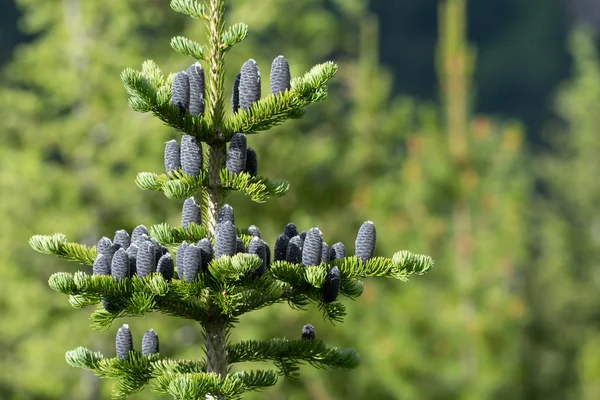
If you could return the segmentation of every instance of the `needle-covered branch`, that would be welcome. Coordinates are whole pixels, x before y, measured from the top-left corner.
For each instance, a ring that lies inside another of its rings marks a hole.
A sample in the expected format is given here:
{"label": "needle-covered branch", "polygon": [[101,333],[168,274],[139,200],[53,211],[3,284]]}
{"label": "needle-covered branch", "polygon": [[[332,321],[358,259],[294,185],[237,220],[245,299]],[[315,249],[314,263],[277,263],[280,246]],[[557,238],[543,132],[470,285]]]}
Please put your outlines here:
{"label": "needle-covered branch", "polygon": [[83,264],[89,265],[93,264],[97,254],[97,250],[95,246],[91,247],[76,243],[68,242],[67,237],[63,234],[58,233],[51,235],[36,235],[29,239],[29,243],[32,248],[37,251],[44,254],[53,254],[63,258]]}

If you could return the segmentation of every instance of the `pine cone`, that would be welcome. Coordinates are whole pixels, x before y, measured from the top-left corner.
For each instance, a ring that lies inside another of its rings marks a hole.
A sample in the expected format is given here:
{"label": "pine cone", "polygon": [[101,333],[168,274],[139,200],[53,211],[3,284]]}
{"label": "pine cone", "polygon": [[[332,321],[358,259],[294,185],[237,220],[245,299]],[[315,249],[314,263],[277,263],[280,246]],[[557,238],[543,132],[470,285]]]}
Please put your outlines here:
{"label": "pine cone", "polygon": [[321,263],[322,262],[328,262],[330,259],[330,249],[326,242],[323,242],[322,247]]}
{"label": "pine cone", "polygon": [[218,212],[216,218],[216,223],[219,224],[226,222],[224,221],[229,221],[233,225],[235,225],[234,211],[232,207],[230,205],[226,204],[221,207],[221,208]]}
{"label": "pine cone", "polygon": [[257,237],[254,237],[249,244],[248,249],[248,254],[255,254],[263,261],[259,267],[254,272],[254,276],[261,276],[266,272],[267,259],[265,242],[261,239]]}
{"label": "pine cone", "polygon": [[203,154],[201,142],[197,140],[194,136],[188,135],[183,135],[181,142],[181,161],[183,172],[188,175],[198,177],[203,166]]}
{"label": "pine cone", "polygon": [[183,241],[178,247],[178,249],[176,255],[176,261],[177,273],[180,280],[184,280],[184,258],[185,252],[187,248],[190,245],[185,241]]}
{"label": "pine cone", "polygon": [[337,242],[331,247],[330,254],[330,261],[336,260],[338,259],[345,258],[346,256],[346,251],[345,247],[342,242]]}
{"label": "pine cone", "polygon": [[198,280],[198,275],[201,271],[201,267],[202,263],[201,253],[200,249],[193,244],[192,244],[187,247],[184,256],[184,269],[184,277],[187,282],[192,282]]}
{"label": "pine cone", "polygon": [[284,229],[284,234],[290,238],[290,239],[294,237],[295,236],[299,235],[299,231],[297,227],[294,223],[290,222],[291,223],[288,223]]}
{"label": "pine cone", "polygon": [[196,116],[204,114],[205,104],[205,78],[203,69],[200,63],[195,63],[188,68],[187,72],[189,79],[190,94],[189,107],[189,111],[192,116]]}
{"label": "pine cone", "polygon": [[286,257],[288,245],[290,240],[288,236],[285,234],[280,234],[277,240],[276,240],[274,252],[274,260],[277,261],[281,261],[286,260]]}
{"label": "pine cone", "polygon": [[231,139],[227,156],[226,167],[231,173],[238,174],[244,171],[246,165],[247,147],[247,139],[245,134],[241,133],[236,133]]}
{"label": "pine cone", "polygon": [[174,264],[171,255],[168,253],[162,256],[159,260],[157,266],[157,272],[163,275],[164,279],[168,281],[171,281],[174,275]]}
{"label": "pine cone", "polygon": [[306,240],[307,232],[308,231],[302,231],[299,235],[301,239],[303,244],[304,244],[305,240]]}
{"label": "pine cone", "polygon": [[189,109],[190,91],[190,86],[188,74],[183,71],[175,75],[172,87],[172,103],[181,113],[185,113]]}
{"label": "pine cone", "polygon": [[139,241],[141,240],[143,235],[147,235],[149,238],[149,232],[147,228],[143,225],[138,225],[132,232],[131,238],[131,242],[139,245]]}
{"label": "pine cone", "polygon": [[149,329],[151,330],[146,331],[143,337],[142,342],[142,354],[146,356],[158,353],[159,351],[159,341],[157,333],[153,329]]}
{"label": "pine cone", "polygon": [[237,113],[239,109],[240,104],[239,99],[239,88],[241,77],[241,73],[242,72],[238,73],[235,79],[233,87],[232,100],[232,107],[233,113]]}
{"label": "pine cone", "polygon": [[304,340],[314,340],[316,339],[316,335],[314,327],[310,324],[306,324],[302,329],[301,338]]}
{"label": "pine cone", "polygon": [[300,236],[295,236],[290,239],[287,250],[286,257],[286,261],[290,263],[297,264],[302,264],[302,256],[303,250],[302,241]]}
{"label": "pine cone", "polygon": [[111,265],[107,257],[102,254],[97,254],[97,256],[94,262],[93,267],[93,275],[111,275]]}
{"label": "pine cone", "polygon": [[131,243],[131,239],[127,231],[125,230],[119,230],[115,232],[113,243],[121,248],[126,249],[124,250],[128,249]]}
{"label": "pine cone", "polygon": [[243,241],[241,238],[237,237],[236,240],[236,254],[243,253],[247,252]]}
{"label": "pine cone", "polygon": [[197,247],[200,249],[202,262],[201,270],[204,272],[208,272],[208,264],[212,261],[214,254],[213,246],[210,240],[206,238],[204,238],[198,242]]}
{"label": "pine cone", "polygon": [[128,325],[124,324],[118,331],[116,337],[116,351],[117,357],[121,360],[129,360],[129,352],[133,350],[133,344],[132,335]]}
{"label": "pine cone", "polygon": [[276,57],[272,63],[271,69],[270,80],[270,85],[272,94],[276,95],[282,93],[291,88],[291,75],[289,66],[288,62],[284,56],[280,55],[281,56]]}
{"label": "pine cone", "polygon": [[258,65],[252,58],[242,65],[239,89],[239,105],[242,109],[246,110],[252,107],[253,103],[261,99],[261,84],[260,73]]}
{"label": "pine cone", "polygon": [[335,267],[330,268],[326,276],[325,282],[322,288],[323,292],[323,300],[328,303],[334,302],[339,293],[341,282],[341,273],[337,266],[333,266]]}
{"label": "pine cone", "polygon": [[181,168],[181,164],[180,153],[181,150],[179,145],[176,140],[171,140],[165,143],[164,160],[166,173],[169,177],[173,177],[173,172]]}
{"label": "pine cone", "polygon": [[137,260],[138,246],[134,243],[128,247],[126,251],[129,259],[130,275],[132,276],[136,274],[137,272]]}
{"label": "pine cone", "polygon": [[237,235],[235,227],[229,220],[216,225],[216,259],[224,255],[231,256],[235,255],[236,247],[236,241]]}
{"label": "pine cone", "polygon": [[356,248],[356,257],[365,262],[374,256],[376,243],[376,230],[374,225],[372,221],[368,221],[363,223],[358,232],[356,242],[355,244]]}
{"label": "pine cone", "polygon": [[195,223],[198,225],[202,225],[201,207],[196,201],[194,197],[190,197],[184,201],[182,212],[182,227],[187,228],[190,223]]}
{"label": "pine cone", "polygon": [[136,267],[138,276],[141,278],[145,277],[147,275],[156,271],[156,250],[154,245],[149,241],[145,241],[139,245],[139,250],[138,248]]}
{"label": "pine cone", "polygon": [[302,256],[302,264],[307,267],[313,265],[319,265],[321,262],[321,258],[323,247],[323,243],[322,234],[318,228],[313,228],[308,231],[303,245]]}
{"label": "pine cone", "polygon": [[103,255],[110,261],[108,262],[112,262],[112,258],[115,251],[115,249],[112,242],[109,238],[105,237],[102,237],[99,241],[97,245],[97,253]]}
{"label": "pine cone", "polygon": [[129,258],[126,252],[123,248],[119,248],[115,253],[112,260],[111,267],[111,275],[118,279],[125,279],[130,277],[130,273]]}
{"label": "pine cone", "polygon": [[258,174],[258,163],[256,151],[249,147],[247,147],[246,154],[246,166],[245,164],[244,172],[248,173],[252,176],[257,176]]}
{"label": "pine cone", "polygon": [[247,230],[250,235],[256,237],[261,238],[261,234],[259,228],[254,225],[251,225]]}

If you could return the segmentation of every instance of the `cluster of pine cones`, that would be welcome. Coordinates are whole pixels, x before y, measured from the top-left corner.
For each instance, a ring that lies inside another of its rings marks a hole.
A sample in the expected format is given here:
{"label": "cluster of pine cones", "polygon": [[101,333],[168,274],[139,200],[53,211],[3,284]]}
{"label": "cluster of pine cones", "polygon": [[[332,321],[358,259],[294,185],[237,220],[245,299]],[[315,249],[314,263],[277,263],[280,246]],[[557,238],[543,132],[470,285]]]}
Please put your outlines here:
{"label": "cluster of pine cones", "polygon": [[[129,328],[128,324],[124,324],[118,331],[116,337],[116,353],[118,358],[122,360],[129,360],[129,352],[133,350],[133,341],[131,332]],[[143,334],[142,345],[142,354],[146,356],[158,353],[159,351],[159,342],[157,333],[152,328]]]}

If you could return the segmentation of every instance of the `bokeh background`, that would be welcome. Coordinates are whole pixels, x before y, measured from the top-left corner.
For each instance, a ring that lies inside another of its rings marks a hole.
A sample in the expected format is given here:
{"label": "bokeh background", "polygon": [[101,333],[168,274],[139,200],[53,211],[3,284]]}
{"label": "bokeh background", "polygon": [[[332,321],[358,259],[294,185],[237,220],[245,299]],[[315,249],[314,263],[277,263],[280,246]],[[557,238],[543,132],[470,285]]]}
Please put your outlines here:
{"label": "bokeh background", "polygon": [[[366,282],[364,296],[350,305],[345,323],[334,326],[321,320],[317,311],[295,312],[280,305],[244,317],[233,339],[299,337],[301,326],[310,321],[327,344],[357,348],[364,363],[353,372],[302,370],[302,378],[251,396],[247,399],[440,399],[600,399],[600,63],[596,33],[600,27],[600,2],[593,0],[230,0],[229,22],[247,22],[252,35],[228,55],[228,90],[243,61],[254,57],[262,67],[266,92],[270,60],[283,53],[296,76],[316,63],[332,59],[341,65],[326,102],[309,108],[305,118],[248,138],[259,155],[261,175],[290,180],[291,194],[260,206],[234,195],[231,200],[240,226],[257,225],[272,244],[287,222],[293,221],[303,229],[319,226],[330,243],[340,240],[352,248],[358,226],[369,218],[378,228],[378,254],[388,256],[403,248],[432,255],[437,264],[429,274],[404,283],[384,280]],[[170,11],[167,0],[1,0],[0,11],[0,399],[109,399],[111,384],[65,364],[64,352],[81,345],[112,355],[117,324],[104,333],[90,330],[87,310],[72,310],[66,297],[48,289],[47,280],[52,273],[87,268],[33,252],[26,243],[32,234],[66,233],[71,240],[92,243],[118,229],[164,222],[178,224],[182,201],[168,201],[159,193],[141,192],[132,181],[138,171],[161,172],[163,143],[177,135],[150,116],[131,112],[118,74],[126,67],[139,68],[145,59],[155,59],[164,71],[182,71],[191,61],[169,49],[170,37],[181,34],[202,40],[202,24]],[[151,327],[158,331],[164,356],[185,358],[203,358],[200,329],[187,321],[153,315],[129,321],[136,339]],[[135,399],[158,398],[147,390]]]}

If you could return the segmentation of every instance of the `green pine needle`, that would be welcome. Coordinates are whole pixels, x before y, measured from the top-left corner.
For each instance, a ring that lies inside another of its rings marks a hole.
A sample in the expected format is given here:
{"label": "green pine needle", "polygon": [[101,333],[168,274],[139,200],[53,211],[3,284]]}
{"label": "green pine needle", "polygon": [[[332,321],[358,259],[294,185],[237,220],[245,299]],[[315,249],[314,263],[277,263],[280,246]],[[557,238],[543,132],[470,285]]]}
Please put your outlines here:
{"label": "green pine needle", "polygon": [[90,247],[76,243],[68,242],[66,236],[60,233],[56,233],[52,235],[36,235],[30,238],[29,243],[34,250],[44,254],[53,254],[63,258],[83,264],[89,265],[93,264],[97,254],[96,246]]}
{"label": "green pine needle", "polygon": [[248,25],[243,23],[239,23],[230,27],[223,33],[222,40],[222,45],[224,50],[227,51],[231,49],[234,45],[241,42],[246,39],[249,29]]}
{"label": "green pine needle", "polygon": [[196,19],[201,19],[208,20],[208,16],[205,5],[197,1],[191,0],[171,0],[170,7],[175,11],[189,16]]}
{"label": "green pine needle", "polygon": [[171,47],[175,50],[181,54],[195,58],[197,60],[201,60],[206,61],[207,59],[205,53],[205,47],[194,41],[185,37],[177,36],[171,39]]}

